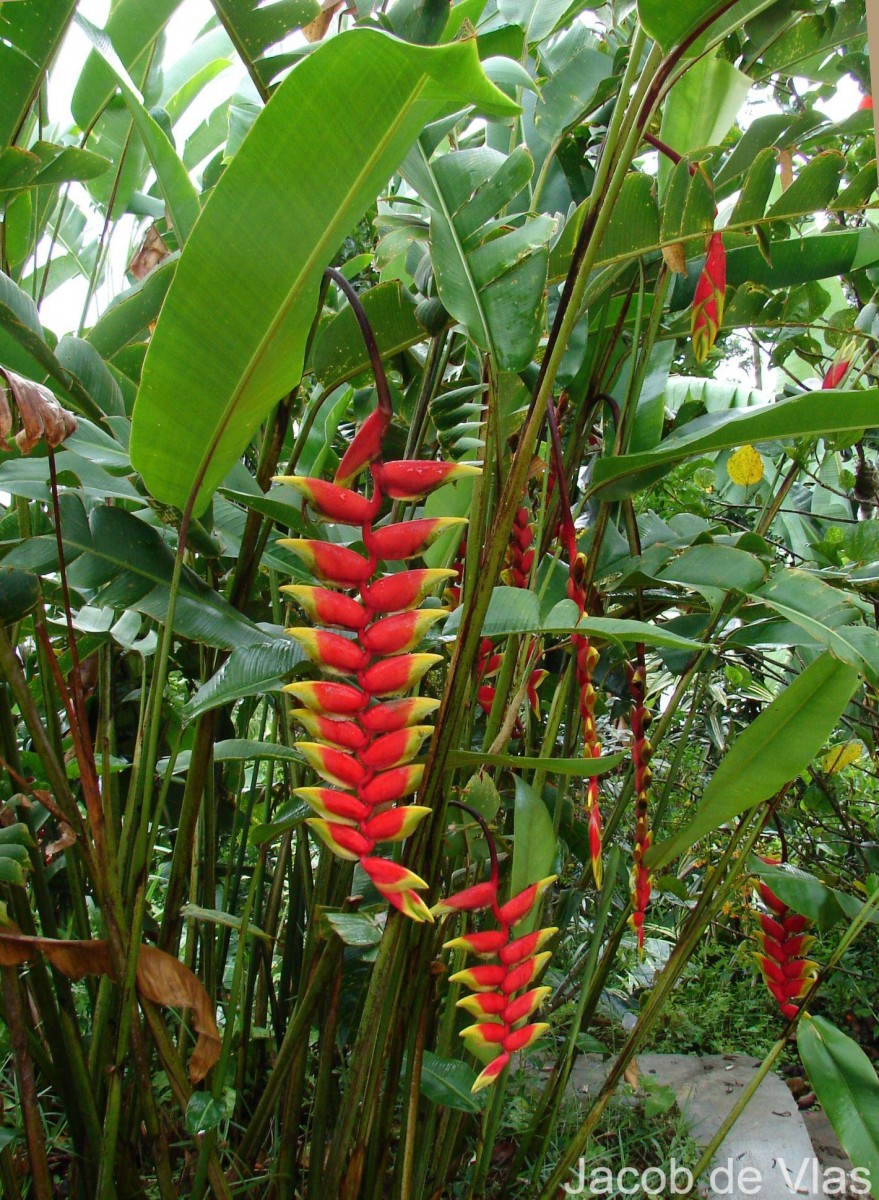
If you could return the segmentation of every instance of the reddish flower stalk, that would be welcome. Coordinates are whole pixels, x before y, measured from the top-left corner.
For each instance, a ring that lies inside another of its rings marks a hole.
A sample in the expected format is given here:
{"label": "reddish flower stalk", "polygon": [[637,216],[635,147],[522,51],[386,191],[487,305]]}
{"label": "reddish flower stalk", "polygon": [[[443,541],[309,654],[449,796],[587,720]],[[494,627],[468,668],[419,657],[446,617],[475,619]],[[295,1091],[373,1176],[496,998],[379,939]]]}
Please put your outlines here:
{"label": "reddish flower stalk", "polygon": [[726,282],[726,254],[721,231],[715,231],[710,237],[705,263],[695,290],[691,321],[691,338],[694,356],[697,363],[704,362],[715,342],[723,318]]}
{"label": "reddish flower stalk", "polygon": [[631,884],[632,912],[630,923],[637,934],[639,949],[643,950],[645,917],[652,889],[652,876],[644,861],[653,840],[649,822],[649,803],[652,774],[649,764],[652,754],[652,747],[646,733],[653,717],[646,705],[646,673],[644,647],[640,642],[636,647],[635,663],[625,665],[632,702],[631,724],[632,730],[632,756],[634,776],[636,815]]}
{"label": "reddish flower stalk", "polygon": [[[811,923],[807,918],[791,911],[762,880],[759,884],[760,897],[769,912],[759,914],[759,928],[753,933],[761,949],[755,955],[768,989],[778,1004],[782,1015],[792,1020],[800,1010],[797,1002],[806,995],[817,975],[818,963],[805,957],[815,940],[807,931]],[[777,865],[778,859],[763,858],[768,865]]]}
{"label": "reddish flower stalk", "polygon": [[492,1056],[472,1085],[473,1093],[495,1082],[516,1052],[529,1048],[550,1026],[546,1023],[529,1021],[553,989],[532,986],[552,955],[541,949],[558,931],[552,926],[515,937],[511,931],[528,915],[557,876],[544,878],[501,905],[498,899],[499,877],[497,854],[490,830],[476,811],[458,801],[449,802],[466,810],[482,828],[489,847],[491,865],[490,880],[472,886],[439,902],[432,910],[434,915],[491,910],[499,928],[464,934],[445,943],[444,949],[464,951],[483,961],[452,975],[449,981],[461,983],[473,993],[456,1004],[478,1020],[459,1034],[476,1057]]}

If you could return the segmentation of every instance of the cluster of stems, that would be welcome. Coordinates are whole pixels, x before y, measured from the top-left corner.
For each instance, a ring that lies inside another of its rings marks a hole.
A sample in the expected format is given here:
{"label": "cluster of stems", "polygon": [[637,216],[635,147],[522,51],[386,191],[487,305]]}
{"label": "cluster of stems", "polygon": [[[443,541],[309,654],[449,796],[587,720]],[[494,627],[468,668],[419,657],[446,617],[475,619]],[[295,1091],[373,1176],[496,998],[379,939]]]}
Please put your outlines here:
{"label": "cluster of stems", "polygon": [[[594,673],[600,654],[586,634],[574,632],[571,639],[574,652],[579,711],[582,724],[584,755],[587,759],[601,757],[601,748],[595,718],[596,691],[594,684]],[[590,854],[596,887],[601,887],[603,873],[602,862],[602,824],[600,806],[600,785],[598,776],[589,776],[587,784],[586,800]],[[584,581],[586,558],[576,550],[576,543],[571,537],[573,544],[569,547],[570,569],[567,591],[568,597],[576,603],[579,617],[587,613],[587,599]]]}
{"label": "cluster of stems", "polygon": [[632,702],[631,719],[635,801],[635,827],[631,884],[632,913],[629,921],[637,935],[639,948],[643,949],[645,918],[652,887],[652,876],[644,861],[652,841],[649,819],[649,805],[652,774],[649,764],[652,754],[652,746],[646,734],[653,717],[646,704],[646,672],[644,646],[640,642],[636,647],[635,662],[627,664],[626,671]]}

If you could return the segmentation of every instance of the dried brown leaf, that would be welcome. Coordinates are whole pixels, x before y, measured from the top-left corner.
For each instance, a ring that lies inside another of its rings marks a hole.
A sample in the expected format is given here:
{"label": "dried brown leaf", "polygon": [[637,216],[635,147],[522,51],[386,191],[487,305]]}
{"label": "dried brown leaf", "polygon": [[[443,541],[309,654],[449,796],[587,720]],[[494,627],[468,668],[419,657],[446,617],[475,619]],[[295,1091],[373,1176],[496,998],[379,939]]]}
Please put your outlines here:
{"label": "dried brown leaf", "polygon": [[21,426],[14,439],[22,454],[28,454],[43,438],[51,448],[57,446],[78,429],[78,422],[74,415],[62,407],[50,390],[42,385],[27,379],[6,368],[0,368],[0,379],[5,380],[8,392],[1,388],[2,404],[0,408],[0,439],[3,445],[8,448],[5,438],[12,428],[12,415],[8,408],[9,393],[18,408]]}
{"label": "dried brown leaf", "polygon": [[127,267],[127,272],[140,281],[165,259],[169,256],[169,251],[156,226],[152,225],[146,232],[139,249]]}
{"label": "dried brown leaf", "polygon": [[331,0],[323,5],[321,13],[311,22],[302,28],[303,33],[309,43],[315,43],[321,41],[328,30],[334,16],[344,5],[344,0]]}
{"label": "dried brown leaf", "polygon": [[46,845],[45,852],[47,861],[51,861],[55,857],[74,844],[77,839],[75,832],[67,822],[61,821],[59,829],[59,835],[57,839]]}
{"label": "dried brown leaf", "polygon": [[782,190],[786,191],[794,181],[793,162],[793,153],[788,149],[779,150],[778,158],[780,169],[780,179]]}
{"label": "dried brown leaf", "polygon": [[686,255],[682,242],[674,242],[667,246],[662,247],[662,253],[666,266],[673,272],[678,274],[687,275]]}
{"label": "dried brown leaf", "polygon": [[[221,1043],[210,999],[202,984],[189,968],[172,956],[153,947],[142,945],[139,950],[136,983],[141,997],[163,1006],[191,1008],[194,1015],[193,1024],[198,1036],[189,1064],[189,1074],[193,1083],[199,1083],[219,1058]],[[10,924],[0,931],[0,966],[16,966],[41,953],[60,972],[75,981],[89,974],[100,974],[115,979],[107,942],[102,940],[78,941],[58,940],[24,935]]]}

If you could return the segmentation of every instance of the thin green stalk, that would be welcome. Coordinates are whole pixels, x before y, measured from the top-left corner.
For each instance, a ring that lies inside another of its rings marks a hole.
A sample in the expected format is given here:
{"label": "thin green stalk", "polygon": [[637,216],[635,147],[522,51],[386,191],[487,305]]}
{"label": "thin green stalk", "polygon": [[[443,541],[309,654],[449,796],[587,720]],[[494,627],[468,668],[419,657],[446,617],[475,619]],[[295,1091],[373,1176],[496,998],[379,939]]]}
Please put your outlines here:
{"label": "thin green stalk", "polygon": [[52,1200],[54,1192],[48,1164],[46,1140],[37,1088],[25,1030],[25,1019],[17,967],[1,967],[2,983],[6,1021],[17,1081],[28,1152],[32,1194],[36,1200]]}
{"label": "thin green stalk", "polygon": [[487,1177],[503,1111],[510,1069],[508,1064],[493,1085],[488,1105],[483,1115],[483,1120],[473,1173],[470,1195],[470,1200],[477,1200],[484,1195]]}

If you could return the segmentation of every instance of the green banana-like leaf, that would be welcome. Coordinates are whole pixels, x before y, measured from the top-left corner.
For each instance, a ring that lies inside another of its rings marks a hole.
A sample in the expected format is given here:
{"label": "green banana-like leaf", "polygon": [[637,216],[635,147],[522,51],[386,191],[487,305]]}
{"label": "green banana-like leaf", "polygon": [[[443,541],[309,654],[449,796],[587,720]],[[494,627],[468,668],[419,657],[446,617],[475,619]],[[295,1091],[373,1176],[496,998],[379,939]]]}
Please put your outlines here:
{"label": "green banana-like leaf", "polygon": [[359,29],[334,37],[302,61],[279,86],[215,188],[182,255],[148,351],[134,413],[131,442],[132,461],[157,499],[182,507],[196,489],[195,512],[199,514],[272,405],[298,382],[323,270],[426,123],[451,106],[475,104],[483,111],[509,116],[519,109],[482,74],[473,40],[440,47],[412,46],[373,30]]}
{"label": "green banana-like leaf", "polygon": [[403,163],[402,173],[421,196],[430,213],[431,256],[439,297],[450,314],[464,325],[475,342],[489,352],[500,370],[518,371],[527,366],[535,353],[542,326],[542,299],[546,283],[548,256],[547,244],[556,225],[547,215],[508,221],[497,216],[527,185],[534,167],[529,151],[520,146],[508,157],[486,147],[447,153],[431,160],[422,142],[416,145]]}
{"label": "green banana-like leaf", "polygon": [[654,847],[648,852],[647,861],[652,868],[659,868],[690,848],[704,836],[769,798],[802,772],[826,741],[858,686],[858,673],[854,668],[825,654],[805,669],[735,740],[703,793],[696,816],[671,839]]}
{"label": "green banana-like leaf", "polygon": [[0,6],[0,113],[0,148],[7,146],[12,140],[39,90],[43,75],[52,61],[76,8],[76,0],[53,0],[53,3],[6,3]]}

